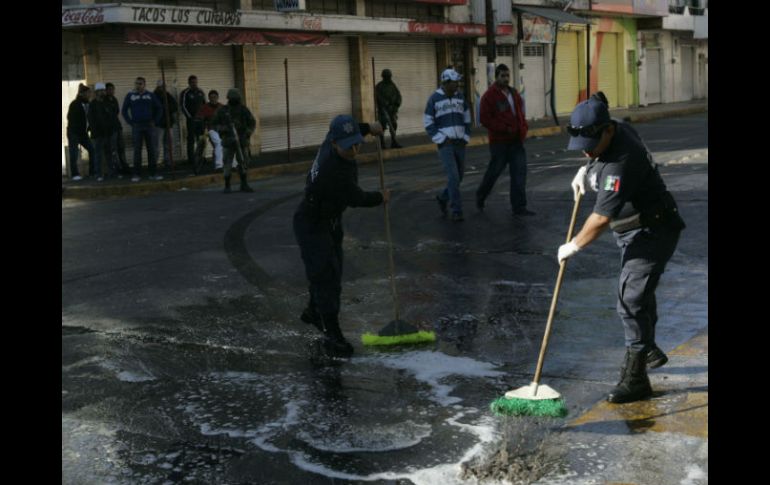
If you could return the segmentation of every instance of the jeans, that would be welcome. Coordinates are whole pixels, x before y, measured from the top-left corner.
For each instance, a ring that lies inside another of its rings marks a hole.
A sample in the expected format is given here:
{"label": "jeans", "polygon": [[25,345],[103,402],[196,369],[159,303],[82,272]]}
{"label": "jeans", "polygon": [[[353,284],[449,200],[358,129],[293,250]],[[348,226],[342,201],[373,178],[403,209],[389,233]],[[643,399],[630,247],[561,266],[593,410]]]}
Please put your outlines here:
{"label": "jeans", "polygon": [[141,159],[142,141],[146,145],[148,156],[148,168],[150,177],[155,176],[156,168],[156,157],[155,148],[157,144],[156,130],[152,122],[136,122],[132,127],[132,141],[134,146],[133,163],[133,175],[138,178],[141,174]]}
{"label": "jeans", "polygon": [[522,143],[497,143],[489,145],[491,158],[481,183],[476,192],[477,200],[485,200],[488,196],[497,180],[507,165],[509,169],[510,181],[510,203],[513,211],[525,209],[527,205],[525,191],[527,166],[526,161],[526,152]]}
{"label": "jeans", "polygon": [[439,196],[440,200],[445,201],[449,200],[452,213],[456,214],[462,212],[462,201],[459,187],[464,175],[465,143],[456,143],[448,141],[439,146],[438,153],[448,179],[447,187],[443,189]]}
{"label": "jeans", "polygon": [[[170,162],[170,153],[173,153],[175,137],[174,134],[174,128],[172,125],[167,132],[166,128],[162,128],[158,127],[158,133],[156,137],[158,141],[162,143],[163,163],[169,166]],[[161,153],[161,149],[156,149],[156,153],[159,155]],[[171,138],[170,145],[169,144],[169,137]]]}
{"label": "jeans", "polygon": [[195,145],[197,140],[204,132],[204,127],[202,119],[187,118],[187,152],[188,160],[191,164],[195,159]]}
{"label": "jeans", "polygon": [[[90,139],[87,135],[74,133],[67,129],[67,135],[69,150],[71,174],[72,177],[79,176],[78,160],[79,156],[79,145],[83,146],[87,151],[89,155],[90,167],[92,167],[94,162],[94,149]],[[93,174],[91,170],[89,174]]]}
{"label": "jeans", "polygon": [[221,138],[216,130],[209,130],[208,133],[209,138],[213,146],[214,158],[216,168],[222,167],[223,161],[223,151]]}

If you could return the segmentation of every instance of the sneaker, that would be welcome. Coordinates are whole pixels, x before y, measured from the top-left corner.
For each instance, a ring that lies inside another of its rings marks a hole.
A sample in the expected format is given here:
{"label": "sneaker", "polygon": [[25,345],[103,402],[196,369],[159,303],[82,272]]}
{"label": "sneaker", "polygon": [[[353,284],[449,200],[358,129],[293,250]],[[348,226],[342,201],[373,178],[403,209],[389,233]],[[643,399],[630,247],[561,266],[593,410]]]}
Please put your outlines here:
{"label": "sneaker", "polygon": [[447,217],[447,201],[442,201],[439,196],[436,196],[436,201],[437,201],[443,217]]}
{"label": "sneaker", "polygon": [[122,174],[118,174],[117,177],[117,179],[121,180],[123,179],[123,175]]}
{"label": "sneaker", "polygon": [[660,367],[666,364],[669,360],[665,353],[655,345],[654,345],[652,349],[647,352],[646,356],[646,363],[647,367],[652,369]]}
{"label": "sneaker", "polygon": [[138,182],[142,179],[139,178],[141,177],[135,176],[131,178],[131,182]]}
{"label": "sneaker", "polygon": [[155,181],[163,180],[164,177],[161,175],[158,175],[149,177],[151,180],[157,180]]}
{"label": "sneaker", "polygon": [[457,222],[464,221],[464,217],[462,212],[452,213],[452,220],[453,222]]}
{"label": "sneaker", "polygon": [[513,210],[513,215],[516,216],[532,216],[536,215],[536,213],[525,208],[520,208],[522,209],[517,209]]}
{"label": "sneaker", "polygon": [[77,175],[73,177],[72,178],[73,181],[78,181],[82,180],[82,177],[79,175]]}
{"label": "sneaker", "polygon": [[101,182],[105,179],[104,178],[100,176],[99,178],[98,176],[96,180],[99,182]]}

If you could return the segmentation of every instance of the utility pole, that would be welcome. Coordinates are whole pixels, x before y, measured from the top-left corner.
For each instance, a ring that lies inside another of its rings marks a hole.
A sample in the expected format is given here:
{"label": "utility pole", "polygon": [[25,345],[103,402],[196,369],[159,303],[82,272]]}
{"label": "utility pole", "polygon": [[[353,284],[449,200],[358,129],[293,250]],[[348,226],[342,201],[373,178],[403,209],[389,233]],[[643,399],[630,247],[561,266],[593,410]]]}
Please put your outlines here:
{"label": "utility pole", "polygon": [[495,77],[494,77],[496,53],[494,12],[492,0],[485,0],[486,33],[487,59],[487,82],[489,87],[494,81]]}

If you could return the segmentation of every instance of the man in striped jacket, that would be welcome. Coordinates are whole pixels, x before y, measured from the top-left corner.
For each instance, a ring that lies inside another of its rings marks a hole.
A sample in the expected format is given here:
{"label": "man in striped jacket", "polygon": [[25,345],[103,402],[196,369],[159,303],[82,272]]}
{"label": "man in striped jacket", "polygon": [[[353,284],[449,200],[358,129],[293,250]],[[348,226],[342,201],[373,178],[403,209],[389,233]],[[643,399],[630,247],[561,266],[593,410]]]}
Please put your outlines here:
{"label": "man in striped jacket", "polygon": [[469,107],[462,95],[458,90],[458,81],[462,78],[454,69],[450,68],[443,71],[441,75],[441,88],[434,92],[428,100],[424,114],[424,124],[426,131],[434,143],[438,144],[438,153],[448,178],[448,186],[436,197],[442,214],[446,216],[448,202],[451,208],[453,221],[462,221],[463,217],[461,196],[459,186],[464,174],[465,146],[470,140],[470,126],[471,120]]}

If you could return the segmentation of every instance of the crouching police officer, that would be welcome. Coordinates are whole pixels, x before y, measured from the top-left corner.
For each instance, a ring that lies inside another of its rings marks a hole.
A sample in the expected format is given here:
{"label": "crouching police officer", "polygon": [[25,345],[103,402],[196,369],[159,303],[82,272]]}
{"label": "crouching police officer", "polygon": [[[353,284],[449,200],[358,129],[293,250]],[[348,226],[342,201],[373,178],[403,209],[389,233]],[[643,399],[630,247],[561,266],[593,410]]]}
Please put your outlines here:
{"label": "crouching police officer", "polygon": [[368,192],[362,190],[358,185],[358,169],[355,159],[365,134],[380,135],[384,132],[380,123],[358,124],[352,116],[340,115],[332,120],[329,131],[319,150],[306,180],[305,194],[294,215],[293,226],[310,286],[310,302],[301,315],[302,321],[315,326],[325,334],[322,343],[323,350],[330,356],[350,357],[354,349],[345,339],[340,329],[338,317],[340,306],[341,282],[343,258],[341,214],[348,207],[373,207],[388,202],[390,195],[389,190]]}
{"label": "crouching police officer", "polygon": [[666,264],[675,250],[681,231],[685,226],[672,196],[667,190],[650,153],[635,130],[624,122],[610,118],[606,99],[601,92],[578,104],[571,115],[570,124],[567,129],[571,136],[568,149],[581,150],[590,160],[586,166],[580,168],[572,183],[575,199],[584,192],[587,183],[598,195],[593,211],[578,234],[569,242],[561,246],[558,251],[559,262],[573,255],[597,238],[608,226],[613,230],[616,241],[621,250],[621,271],[619,279],[617,311],[623,322],[625,333],[626,353],[619,384],[608,394],[607,401],[615,403],[632,402],[650,397],[652,393],[646,367],[655,368],[667,363],[668,357],[655,345],[655,327],[657,320],[655,291]]}

